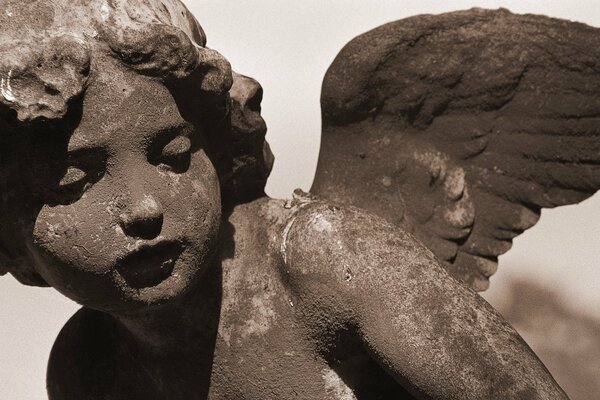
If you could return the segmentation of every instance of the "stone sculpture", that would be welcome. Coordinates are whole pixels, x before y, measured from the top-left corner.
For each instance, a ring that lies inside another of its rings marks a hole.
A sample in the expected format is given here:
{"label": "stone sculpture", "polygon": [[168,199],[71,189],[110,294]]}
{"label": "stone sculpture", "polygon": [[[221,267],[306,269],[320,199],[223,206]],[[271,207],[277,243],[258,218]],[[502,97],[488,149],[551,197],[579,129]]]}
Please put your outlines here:
{"label": "stone sculpture", "polygon": [[82,0],[30,1],[3,0],[0,16],[0,186],[1,190],[0,267],[27,285],[49,285],[83,305],[58,336],[48,363],[49,399],[564,399],[568,398],[516,332],[479,296],[450,275],[482,290],[500,252],[506,251],[511,238],[534,223],[540,208],[579,201],[600,187],[597,117],[598,58],[597,31],[582,25],[500,11],[474,10],[439,16],[421,16],[387,25],[357,38],[344,49],[328,73],[323,89],[324,143],[313,195],[299,192],[289,201],[269,199],[263,189],[273,160],[265,140],[266,126],[259,113],[262,90],[255,80],[232,72],[228,62],[208,46],[200,25],[178,0]]}

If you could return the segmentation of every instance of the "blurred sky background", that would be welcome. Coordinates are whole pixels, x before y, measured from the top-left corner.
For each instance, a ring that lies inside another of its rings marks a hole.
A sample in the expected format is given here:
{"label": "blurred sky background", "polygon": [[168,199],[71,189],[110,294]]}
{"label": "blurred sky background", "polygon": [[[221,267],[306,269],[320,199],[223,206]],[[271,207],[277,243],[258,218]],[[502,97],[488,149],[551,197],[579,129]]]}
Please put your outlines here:
{"label": "blurred sky background", "polygon": [[[326,0],[253,0],[186,0],[187,4],[207,32],[209,46],[216,49],[228,58],[236,71],[255,78],[264,86],[263,115],[269,127],[268,139],[277,160],[266,191],[273,197],[288,197],[294,188],[310,189],[318,155],[320,132],[320,86],[326,70],[337,53],[350,39],[383,23],[422,13],[437,13],[474,7],[496,8],[505,7],[516,13],[534,13],[578,21],[600,27],[600,5],[597,0],[560,1],[556,0],[484,1]],[[600,194],[578,205],[543,211],[540,223],[515,240],[514,248],[500,259],[500,270],[492,279],[491,289],[483,295],[510,320],[540,356],[574,400],[599,398],[600,387]],[[51,289],[28,288],[20,285],[10,276],[0,277],[0,398],[8,400],[45,399],[45,368],[51,346],[60,329],[78,306]]]}

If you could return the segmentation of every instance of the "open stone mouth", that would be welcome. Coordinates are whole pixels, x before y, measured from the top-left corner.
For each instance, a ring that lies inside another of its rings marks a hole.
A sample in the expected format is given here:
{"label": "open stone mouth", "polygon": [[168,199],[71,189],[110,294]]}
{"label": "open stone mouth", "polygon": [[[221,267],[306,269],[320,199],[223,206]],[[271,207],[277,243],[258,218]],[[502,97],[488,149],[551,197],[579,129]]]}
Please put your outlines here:
{"label": "open stone mouth", "polygon": [[155,286],[167,279],[171,274],[174,268],[176,262],[181,253],[182,249],[180,245],[174,242],[163,242],[158,244],[149,246],[144,246],[120,259],[116,268],[119,273],[124,279],[129,286],[138,289]]}

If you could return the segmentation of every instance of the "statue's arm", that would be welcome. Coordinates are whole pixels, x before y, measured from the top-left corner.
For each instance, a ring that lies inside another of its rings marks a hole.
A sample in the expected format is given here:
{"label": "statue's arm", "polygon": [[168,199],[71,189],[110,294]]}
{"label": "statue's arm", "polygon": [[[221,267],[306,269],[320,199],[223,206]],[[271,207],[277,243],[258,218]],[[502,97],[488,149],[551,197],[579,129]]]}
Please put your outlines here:
{"label": "statue's arm", "polygon": [[541,362],[516,332],[484,299],[449,276],[430,252],[410,235],[374,216],[355,208],[340,209],[324,204],[315,203],[303,209],[288,226],[282,248],[291,287],[297,297],[298,307],[306,307],[309,323],[318,327],[319,323],[353,327],[372,357],[401,384],[420,399],[568,399]]}

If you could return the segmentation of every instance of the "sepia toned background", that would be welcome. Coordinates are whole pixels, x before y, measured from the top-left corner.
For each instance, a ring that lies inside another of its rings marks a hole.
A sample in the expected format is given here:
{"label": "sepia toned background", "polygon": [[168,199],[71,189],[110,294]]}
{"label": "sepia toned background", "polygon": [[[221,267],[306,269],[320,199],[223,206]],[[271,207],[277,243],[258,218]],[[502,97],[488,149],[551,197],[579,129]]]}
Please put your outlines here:
{"label": "sepia toned background", "polygon": [[[359,34],[387,22],[422,13],[437,13],[479,6],[489,8],[505,7],[514,12],[543,14],[583,22],[600,28],[600,6],[596,0],[553,1],[543,0],[498,1],[380,0],[303,0],[184,0],[207,32],[209,45],[225,55],[237,71],[255,78],[264,86],[263,115],[269,126],[268,140],[277,159],[267,192],[274,197],[288,197],[294,188],[310,189],[318,154],[320,130],[319,98],[321,81],[329,64],[345,43]],[[514,248],[500,259],[500,270],[492,279],[491,289],[483,295],[506,316],[539,355],[573,400],[600,399],[600,194],[578,205],[543,211],[540,223],[515,240]],[[50,289],[22,287],[10,276],[0,278],[0,399],[13,400],[45,399],[45,371],[48,354],[58,331],[78,306]]]}

